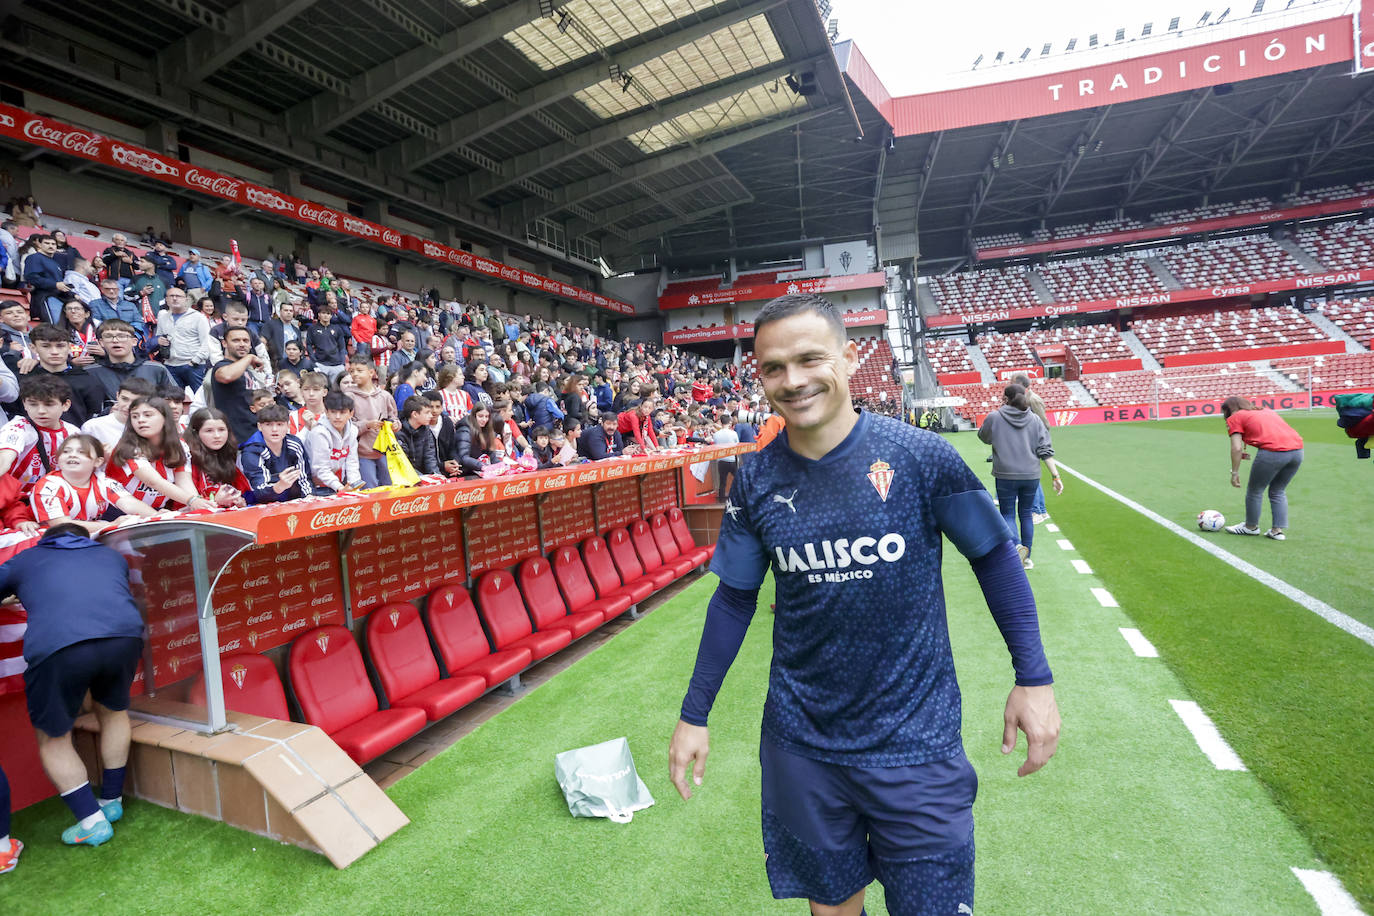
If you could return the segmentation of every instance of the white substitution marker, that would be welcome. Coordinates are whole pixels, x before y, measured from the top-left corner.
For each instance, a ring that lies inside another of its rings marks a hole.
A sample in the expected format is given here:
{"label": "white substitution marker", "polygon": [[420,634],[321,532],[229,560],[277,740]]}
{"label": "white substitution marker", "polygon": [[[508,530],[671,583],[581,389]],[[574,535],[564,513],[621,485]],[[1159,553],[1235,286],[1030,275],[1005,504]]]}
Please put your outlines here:
{"label": "white substitution marker", "polygon": [[1370,646],[1374,646],[1374,629],[1261,569],[1237,557],[1194,532],[1188,530],[1142,505],[1061,463],[1060,467],[1080,480],[1211,554],[1237,570],[1295,602]]}
{"label": "white substitution marker", "polygon": [[1092,574],[1092,570],[1088,563],[1081,559],[1072,559],[1071,562],[1076,571],[1080,574]]}
{"label": "white substitution marker", "polygon": [[1056,542],[1058,546],[1061,550],[1068,551],[1073,550],[1074,548],[1071,542],[1066,539],[1058,539]]}
{"label": "white substitution marker", "polygon": [[1108,590],[1098,587],[1092,587],[1090,591],[1102,607],[1111,608],[1120,607],[1114,596]]}
{"label": "white substitution marker", "polygon": [[1051,523],[1047,523],[1045,526],[1047,531],[1053,533],[1058,533],[1060,529],[1057,524]]}
{"label": "white substitution marker", "polygon": [[1335,875],[1324,871],[1304,869],[1293,867],[1292,871],[1316,902],[1322,916],[1366,916],[1355,899],[1349,894]]}
{"label": "white substitution marker", "polygon": [[1159,654],[1157,650],[1143,635],[1137,628],[1119,628],[1119,631],[1125,639],[1137,657],[1146,658],[1158,658]]}
{"label": "white substitution marker", "polygon": [[1188,729],[1203,752],[1218,770],[1246,771],[1245,765],[1226,742],[1214,724],[1196,702],[1182,700],[1169,700],[1170,704]]}

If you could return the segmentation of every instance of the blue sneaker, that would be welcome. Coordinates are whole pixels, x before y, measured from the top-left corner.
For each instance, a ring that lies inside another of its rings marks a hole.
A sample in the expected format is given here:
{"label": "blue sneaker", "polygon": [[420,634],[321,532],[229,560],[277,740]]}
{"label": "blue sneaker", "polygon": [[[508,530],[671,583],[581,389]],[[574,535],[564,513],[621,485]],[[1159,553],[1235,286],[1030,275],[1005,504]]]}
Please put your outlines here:
{"label": "blue sneaker", "polygon": [[107,821],[112,824],[118,821],[122,818],[123,810],[121,799],[107,800],[98,800],[101,811],[105,816]]}
{"label": "blue sneaker", "polygon": [[88,829],[82,828],[79,823],[63,831],[62,836],[63,843],[67,845],[85,845],[98,846],[110,840],[114,836],[114,831],[108,820],[102,817],[95,825]]}

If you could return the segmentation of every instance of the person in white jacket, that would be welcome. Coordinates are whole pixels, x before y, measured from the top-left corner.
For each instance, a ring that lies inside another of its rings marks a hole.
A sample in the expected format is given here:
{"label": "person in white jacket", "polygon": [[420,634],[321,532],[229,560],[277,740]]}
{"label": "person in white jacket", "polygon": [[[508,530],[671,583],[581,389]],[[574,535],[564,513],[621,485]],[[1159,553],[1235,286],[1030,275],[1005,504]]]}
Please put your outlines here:
{"label": "person in white jacket", "polygon": [[352,420],[354,404],[352,398],[340,392],[331,392],[323,398],[327,422],[315,424],[303,437],[312,468],[314,495],[329,495],[362,486],[358,457],[358,431]]}

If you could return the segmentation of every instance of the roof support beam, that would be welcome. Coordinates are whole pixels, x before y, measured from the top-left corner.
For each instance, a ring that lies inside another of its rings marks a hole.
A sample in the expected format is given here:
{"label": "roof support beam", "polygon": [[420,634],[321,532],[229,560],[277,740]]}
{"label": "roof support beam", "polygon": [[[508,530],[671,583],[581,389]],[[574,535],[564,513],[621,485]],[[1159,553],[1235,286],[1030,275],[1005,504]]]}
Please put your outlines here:
{"label": "roof support beam", "polygon": [[706,140],[693,147],[662,154],[626,167],[620,175],[603,175],[581,181],[556,189],[553,203],[535,202],[533,212],[525,213],[520,223],[554,212],[615,189],[625,184],[673,169],[780,130],[790,128],[837,110],[837,105],[795,114]]}
{"label": "roof support beam", "polygon": [[517,184],[538,174],[661,123],[687,114],[707,105],[724,100],[771,80],[781,79],[800,66],[814,65],[820,58],[814,58],[803,63],[787,62],[712,84],[663,102],[659,106],[617,119],[565,141],[500,162],[500,174],[469,177],[468,194],[474,198],[480,198]]}
{"label": "roof support beam", "polygon": [[283,64],[283,58],[296,58],[288,50],[266,40],[275,31],[296,18],[315,4],[316,0],[292,0],[284,3],[273,0],[246,0],[221,14],[189,9],[200,5],[191,0],[158,0],[182,14],[205,20],[203,26],[175,42],[158,55],[167,62],[168,73],[184,86],[200,84],[245,52],[257,48],[270,59]]}
{"label": "roof support beam", "polygon": [[685,215],[674,201],[680,198],[729,180],[728,176],[714,175],[708,178],[673,187],[665,192],[652,194],[652,204],[642,201],[634,201],[590,213],[588,220],[576,219],[568,222],[566,228],[568,237],[573,238],[606,228],[619,221],[643,212],[647,207],[658,204]]}
{"label": "roof support beam", "polygon": [[1128,206],[1181,135],[1188,124],[1211,95],[1211,87],[1192,92],[1179,106],[1147,150],[1133,164],[1125,182],[1126,191],[1121,200],[1120,208]]}
{"label": "roof support beam", "polygon": [[1244,132],[1233,139],[1210,175],[1205,177],[1205,193],[1214,191],[1295,102],[1302,93],[1315,79],[1320,70],[1312,69],[1305,81],[1287,83],[1265,103],[1253,117],[1253,123]]}
{"label": "roof support beam", "polygon": [[[480,48],[539,16],[536,0],[519,1],[441,35],[411,32],[426,43],[364,72],[348,81],[346,93],[320,93],[295,106],[286,113],[286,124],[308,126],[322,133],[326,133],[380,104],[402,90],[473,53]],[[364,0],[376,8],[381,8],[369,0]]]}
{"label": "roof support beam", "polygon": [[714,32],[768,11],[787,0],[759,0],[736,7],[728,0],[711,9],[718,12],[672,30],[658,38],[609,50],[605,54],[560,76],[555,76],[517,95],[515,100],[497,102],[438,126],[439,141],[435,142],[418,137],[403,141],[383,151],[382,158],[394,172],[412,171],[548,105],[609,79],[608,65],[613,63],[625,72]]}
{"label": "roof support beam", "polygon": [[1113,106],[1107,105],[1095,111],[1092,117],[1071,143],[1059,168],[1047,188],[1039,209],[1039,214],[1042,220],[1050,214],[1102,127]]}
{"label": "roof support beam", "polygon": [[1019,119],[1007,123],[995,144],[990,159],[985,165],[970,199],[965,222],[965,230],[971,232],[986,201],[992,185],[1001,169],[1001,164],[1007,153],[1011,141],[1019,125]]}
{"label": "roof support beam", "polygon": [[922,204],[945,133],[943,130],[935,134],[928,149],[918,178],[918,187],[913,212],[913,230],[918,221],[920,208]]}
{"label": "roof support beam", "polygon": [[626,241],[631,244],[651,238],[677,228],[684,227],[712,215],[752,202],[752,195],[687,213],[682,216],[665,219],[635,229],[629,232]]}
{"label": "roof support beam", "polygon": [[1367,121],[1374,116],[1374,87],[1360,95],[1339,117],[1332,120],[1314,137],[1307,153],[1296,160],[1298,184],[1316,172],[1317,167],[1332,154],[1345,147]]}

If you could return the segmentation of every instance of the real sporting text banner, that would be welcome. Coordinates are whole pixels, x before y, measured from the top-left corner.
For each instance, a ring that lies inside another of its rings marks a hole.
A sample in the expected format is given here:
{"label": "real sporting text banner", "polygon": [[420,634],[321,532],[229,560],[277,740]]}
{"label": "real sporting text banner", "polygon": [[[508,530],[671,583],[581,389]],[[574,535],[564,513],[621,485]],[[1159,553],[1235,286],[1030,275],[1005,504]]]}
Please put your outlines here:
{"label": "real sporting text banner", "polygon": [[9,138],[106,165],[184,189],[231,201],[268,213],[392,248],[410,250],[478,275],[506,281],[553,296],[626,314],[635,312],[632,305],[516,267],[423,239],[312,201],[300,199],[248,181],[207,169],[129,143],[0,103],[0,135]]}
{"label": "real sporting text banner", "polygon": [[1313,289],[1374,281],[1374,269],[1362,269],[1293,276],[1266,281],[1244,282],[1207,288],[1157,291],[1108,299],[1074,303],[1057,303],[1005,309],[994,309],[968,313],[931,315],[923,320],[928,327],[941,327],[1038,317],[1053,317],[1057,315],[1102,312],[1131,308],[1143,308],[1200,301],[1227,299],[1306,289]]}
{"label": "real sporting text banner", "polygon": [[659,297],[659,308],[665,310],[770,299],[789,294],[823,294],[873,288],[882,288],[886,283],[886,275],[882,271],[863,274],[796,280],[781,283],[731,287],[726,289]]}

